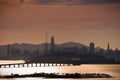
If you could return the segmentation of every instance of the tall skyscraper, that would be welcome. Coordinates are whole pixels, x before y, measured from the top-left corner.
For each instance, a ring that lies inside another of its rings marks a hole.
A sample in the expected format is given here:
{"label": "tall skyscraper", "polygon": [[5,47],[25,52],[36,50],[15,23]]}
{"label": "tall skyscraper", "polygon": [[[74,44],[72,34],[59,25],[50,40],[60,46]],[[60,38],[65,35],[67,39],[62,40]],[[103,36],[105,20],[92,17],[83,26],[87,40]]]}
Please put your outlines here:
{"label": "tall skyscraper", "polygon": [[108,53],[110,53],[110,46],[108,41],[107,52]]}
{"label": "tall skyscraper", "polygon": [[94,43],[92,42],[91,41],[90,46],[89,52],[91,53],[95,53]]}
{"label": "tall skyscraper", "polygon": [[55,46],[54,37],[52,35],[51,40],[51,52],[54,52],[55,50]]}

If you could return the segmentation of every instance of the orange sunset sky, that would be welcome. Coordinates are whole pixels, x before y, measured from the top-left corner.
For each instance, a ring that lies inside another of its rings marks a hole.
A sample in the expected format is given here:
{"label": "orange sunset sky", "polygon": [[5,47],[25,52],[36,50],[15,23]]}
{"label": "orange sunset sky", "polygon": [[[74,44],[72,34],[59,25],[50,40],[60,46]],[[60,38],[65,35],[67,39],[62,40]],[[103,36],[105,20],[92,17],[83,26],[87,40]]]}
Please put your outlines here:
{"label": "orange sunset sky", "polygon": [[51,35],[55,36],[55,42],[59,44],[59,43],[70,42],[77,42],[82,43],[88,46],[90,42],[94,42],[95,43],[95,47],[99,46],[106,49],[107,47],[108,42],[110,43],[110,47],[113,49],[117,48],[120,49],[120,1],[118,0],[67,0],[0,0],[0,45],[10,44],[15,43],[28,43],[37,44],[44,43],[45,41],[45,32],[47,31],[49,36],[49,40]]}

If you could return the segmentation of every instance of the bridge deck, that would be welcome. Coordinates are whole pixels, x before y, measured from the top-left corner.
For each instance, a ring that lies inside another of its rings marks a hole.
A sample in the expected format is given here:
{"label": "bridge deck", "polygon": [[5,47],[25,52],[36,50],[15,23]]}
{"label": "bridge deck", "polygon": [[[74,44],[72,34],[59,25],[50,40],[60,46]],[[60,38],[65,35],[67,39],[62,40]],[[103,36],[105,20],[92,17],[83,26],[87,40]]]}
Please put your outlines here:
{"label": "bridge deck", "polygon": [[1,63],[0,68],[13,68],[18,67],[16,68],[25,67],[41,67],[54,66],[69,66],[73,64],[69,64],[55,63],[19,63],[17,64],[2,64]]}

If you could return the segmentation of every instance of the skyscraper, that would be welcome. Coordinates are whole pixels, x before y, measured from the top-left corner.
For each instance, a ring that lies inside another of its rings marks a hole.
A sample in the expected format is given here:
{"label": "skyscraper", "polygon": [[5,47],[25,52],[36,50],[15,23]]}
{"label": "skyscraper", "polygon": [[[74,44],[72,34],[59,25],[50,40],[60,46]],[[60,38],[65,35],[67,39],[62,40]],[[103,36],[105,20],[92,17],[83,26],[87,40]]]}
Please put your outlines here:
{"label": "skyscraper", "polygon": [[92,42],[91,41],[90,46],[89,52],[91,53],[95,53],[94,43]]}
{"label": "skyscraper", "polygon": [[107,52],[108,53],[110,53],[110,48],[109,43],[108,41]]}
{"label": "skyscraper", "polygon": [[52,35],[51,40],[51,52],[54,52],[55,50],[55,46],[54,37]]}

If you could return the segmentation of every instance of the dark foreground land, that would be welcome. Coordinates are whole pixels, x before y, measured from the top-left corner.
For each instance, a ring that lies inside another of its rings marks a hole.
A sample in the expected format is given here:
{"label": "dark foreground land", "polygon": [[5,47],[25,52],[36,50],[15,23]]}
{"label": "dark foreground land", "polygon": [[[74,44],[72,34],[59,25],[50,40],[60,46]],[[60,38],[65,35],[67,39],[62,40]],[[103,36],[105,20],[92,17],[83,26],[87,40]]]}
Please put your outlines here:
{"label": "dark foreground land", "polygon": [[101,55],[89,53],[82,54],[72,53],[68,52],[70,53],[65,52],[67,53],[53,53],[41,55],[41,56],[32,57],[27,61],[26,59],[26,63],[57,63],[72,64],[76,64],[74,65],[81,64],[120,64],[120,62],[116,60],[109,58],[103,55]]}
{"label": "dark foreground land", "polygon": [[4,76],[0,76],[0,78],[18,78],[31,77],[37,77],[50,78],[111,78],[113,77],[107,74],[103,74],[97,73],[99,74],[93,73],[89,73],[83,74],[77,73],[71,74],[65,73],[67,74],[61,74],[61,75],[57,73],[58,74],[52,73],[47,74],[49,73],[35,73],[33,74],[20,75],[18,74],[13,74],[6,76],[8,75]]}

